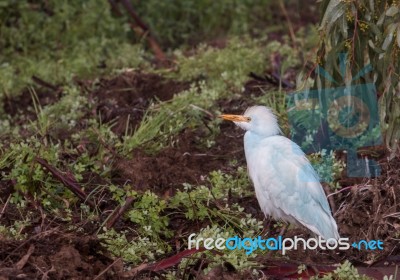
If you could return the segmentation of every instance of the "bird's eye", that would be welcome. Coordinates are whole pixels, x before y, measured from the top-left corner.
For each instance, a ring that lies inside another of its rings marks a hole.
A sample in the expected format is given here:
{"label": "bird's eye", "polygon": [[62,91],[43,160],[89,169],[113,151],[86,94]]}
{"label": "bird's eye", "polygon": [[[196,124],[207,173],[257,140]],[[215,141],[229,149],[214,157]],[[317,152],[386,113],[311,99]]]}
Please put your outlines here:
{"label": "bird's eye", "polygon": [[246,117],[248,123],[249,122],[251,121],[251,117]]}

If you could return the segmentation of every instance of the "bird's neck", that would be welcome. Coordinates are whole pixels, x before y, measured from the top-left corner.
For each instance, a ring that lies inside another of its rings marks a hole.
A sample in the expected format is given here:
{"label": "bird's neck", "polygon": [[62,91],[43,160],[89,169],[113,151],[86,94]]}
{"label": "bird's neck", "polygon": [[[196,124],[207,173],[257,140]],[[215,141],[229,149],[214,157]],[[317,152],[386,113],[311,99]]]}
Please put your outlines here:
{"label": "bird's neck", "polygon": [[245,135],[249,135],[248,136],[258,140],[264,139],[269,137],[276,136],[281,134],[281,130],[280,130],[279,126],[270,126],[272,127],[264,128],[256,132],[251,130],[248,130]]}
{"label": "bird's neck", "polygon": [[257,149],[257,147],[263,139],[270,137],[271,136],[265,136],[257,134],[251,131],[247,131],[244,136],[244,145],[246,152],[250,152],[250,150],[255,149]]}

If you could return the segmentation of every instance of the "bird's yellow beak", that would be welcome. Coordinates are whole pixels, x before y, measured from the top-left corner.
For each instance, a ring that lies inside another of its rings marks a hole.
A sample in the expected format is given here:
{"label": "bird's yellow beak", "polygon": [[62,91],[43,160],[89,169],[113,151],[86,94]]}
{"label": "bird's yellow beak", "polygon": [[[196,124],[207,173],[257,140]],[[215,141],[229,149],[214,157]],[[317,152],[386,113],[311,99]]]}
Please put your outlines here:
{"label": "bird's yellow beak", "polygon": [[222,115],[219,116],[219,117],[225,120],[233,121],[234,122],[250,122],[252,118],[241,115],[224,114]]}

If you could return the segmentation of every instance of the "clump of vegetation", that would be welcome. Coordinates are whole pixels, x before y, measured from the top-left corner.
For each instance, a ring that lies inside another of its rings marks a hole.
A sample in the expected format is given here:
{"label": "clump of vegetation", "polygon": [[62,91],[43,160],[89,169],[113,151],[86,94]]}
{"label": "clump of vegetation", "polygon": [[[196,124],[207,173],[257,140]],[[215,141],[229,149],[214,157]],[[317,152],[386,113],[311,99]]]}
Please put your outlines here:
{"label": "clump of vegetation", "polygon": [[319,176],[320,180],[329,184],[333,190],[340,188],[340,187],[337,181],[340,177],[346,165],[343,161],[337,159],[334,151],[330,151],[328,154],[324,148],[320,152],[314,153],[309,155],[309,159],[315,170]]}
{"label": "clump of vegetation", "polygon": [[129,41],[131,31],[129,26],[124,18],[114,18],[111,13],[110,6],[106,1],[87,1],[61,4],[57,1],[48,1],[38,4],[34,4],[26,0],[4,2],[0,7],[0,31],[2,35],[0,39],[0,47],[3,51],[0,55],[0,91],[9,96],[20,91],[24,87],[32,83],[31,77],[34,75],[54,84],[70,82],[73,77],[94,77],[99,74],[109,73],[119,68],[128,67],[136,67],[145,64],[143,49],[140,44],[133,45]]}
{"label": "clump of vegetation", "polygon": [[[324,0],[321,5],[323,14],[320,25],[321,38],[317,62],[323,66],[336,82],[342,85],[374,83],[380,96],[379,105],[381,124],[386,133],[386,143],[393,151],[392,155],[396,152],[400,135],[399,122],[400,118],[399,99],[398,95],[400,80],[400,10],[398,1],[354,1]],[[332,80],[321,78],[318,82],[318,88],[325,88],[332,84]],[[340,65],[339,53],[348,53],[348,60],[344,69]],[[346,69],[345,76],[342,71]]]}
{"label": "clump of vegetation", "polygon": [[372,278],[365,276],[359,274],[357,270],[350,262],[346,260],[344,263],[343,263],[336,269],[333,272],[323,276],[322,278],[320,277],[312,277],[312,279],[334,280],[367,280],[372,279]]}
{"label": "clump of vegetation", "polygon": [[[197,232],[189,232],[181,236],[175,236],[175,238],[183,239],[186,247],[189,234],[194,233],[199,237],[228,237],[237,235],[254,238],[262,231],[263,223],[250,215],[245,213],[239,204],[228,205],[226,194],[230,193],[235,196],[242,196],[252,194],[245,170],[240,167],[236,177],[219,171],[211,172],[208,177],[210,188],[204,185],[196,186],[185,184],[183,189],[167,200],[161,198],[155,194],[148,191],[142,194],[128,192],[128,195],[135,195],[137,199],[132,210],[127,211],[127,216],[136,226],[135,232],[118,233],[113,230],[106,230],[99,236],[113,255],[120,257],[136,266],[144,260],[137,256],[146,255],[149,260],[153,260],[171,250],[171,244],[165,241],[177,234],[170,229],[170,218],[172,214],[176,217],[182,217],[192,222],[207,222],[208,225]],[[225,250],[223,256],[210,252],[206,253],[212,264],[209,269],[228,261],[239,269],[249,268],[253,264],[243,250]],[[185,267],[194,261],[188,259],[179,266]],[[136,235],[129,241],[126,236],[132,234]],[[256,257],[255,252],[250,258]],[[118,188],[113,190],[118,192]]]}
{"label": "clump of vegetation", "polygon": [[109,230],[105,229],[104,233],[99,234],[98,237],[103,240],[104,245],[115,257],[120,257],[126,262],[132,263],[134,265],[141,263],[155,260],[157,256],[165,254],[168,251],[158,242],[152,241],[149,237],[145,236],[138,236],[137,238],[128,240],[127,237],[128,233],[127,231],[117,232],[113,229]]}

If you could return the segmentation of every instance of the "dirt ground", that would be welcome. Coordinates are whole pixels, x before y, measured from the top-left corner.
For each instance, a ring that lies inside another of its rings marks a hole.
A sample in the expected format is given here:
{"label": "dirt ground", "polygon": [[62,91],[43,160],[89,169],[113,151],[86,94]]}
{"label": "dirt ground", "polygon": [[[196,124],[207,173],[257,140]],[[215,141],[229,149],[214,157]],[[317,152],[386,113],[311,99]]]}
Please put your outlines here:
{"label": "dirt ground", "polygon": [[[257,261],[265,266],[264,272],[272,279],[278,274],[274,271],[278,268],[286,273],[296,271],[298,264],[303,263],[317,265],[321,271],[327,266],[348,260],[371,275],[380,275],[385,272],[385,268],[400,263],[400,245],[399,240],[400,222],[394,214],[400,212],[400,179],[398,173],[400,166],[400,156],[388,162],[385,154],[379,158],[383,175],[377,178],[353,180],[352,184],[332,196],[335,215],[341,234],[353,240],[366,239],[379,239],[384,241],[384,251],[360,251],[353,249],[328,254],[320,251],[304,252],[300,251],[290,251],[287,258],[277,254]],[[94,233],[107,216],[100,214],[101,220],[96,222],[82,220],[77,213],[72,222],[85,230],[79,233],[69,229],[69,224],[56,216],[49,216],[34,199],[27,197],[32,202],[27,206],[33,213],[31,226],[22,228],[21,233],[28,234],[28,239],[17,241],[11,241],[0,236],[0,279],[126,279],[131,277],[124,272],[122,261],[113,259],[101,245]],[[219,170],[229,173],[235,172],[235,168],[227,163],[235,159],[238,166],[245,164],[242,138],[243,132],[230,123],[224,122],[220,126],[221,131],[213,147],[208,149],[198,143],[204,135],[203,129],[185,130],[178,135],[179,145],[163,149],[156,155],[150,156],[139,150],[134,151],[131,158],[109,158],[113,163],[111,182],[121,185],[129,181],[141,187],[138,191],[149,189],[166,198],[176,191],[176,186],[186,182],[193,184],[205,183],[203,179],[210,171]],[[103,121],[116,123],[113,129],[116,134],[122,136],[126,128],[127,116],[131,114],[129,126],[133,129],[137,126],[151,100],[157,98],[164,101],[171,99],[173,95],[187,88],[189,84],[165,79],[157,75],[138,72],[131,72],[112,78],[103,78],[95,91],[87,93],[95,108],[86,114],[101,114]],[[221,112],[240,113],[251,104],[250,94],[260,94],[259,87],[270,88],[274,86],[268,81],[261,81],[249,78],[242,96],[232,100],[221,100],[217,103]],[[35,118],[29,91],[25,91],[21,97],[4,102],[4,110],[13,116],[24,115],[31,119]],[[245,273],[240,275],[227,263],[226,266],[214,269],[205,279],[220,278],[229,279],[246,278],[252,276]],[[36,90],[38,101],[43,105],[55,102],[62,95],[59,90],[39,86]],[[0,214],[3,225],[10,225],[22,215],[13,204],[9,204]],[[250,213],[262,219],[256,197],[243,197],[240,203]],[[13,190],[14,182],[2,180],[0,190],[0,198],[6,202]],[[287,237],[296,235],[309,236],[306,230],[293,228],[286,233]],[[98,184],[100,179],[94,174],[87,174],[88,186]],[[143,280],[161,274],[144,270],[141,275]],[[274,221],[265,221],[270,227],[269,235],[273,236],[279,233],[272,226]],[[173,226],[186,228],[197,225],[182,224],[177,220]],[[113,209],[116,205],[99,205],[102,211]],[[120,228],[133,225],[126,225],[120,220],[115,226]],[[187,271],[187,276],[194,272]],[[369,269],[374,269],[374,274]]]}

